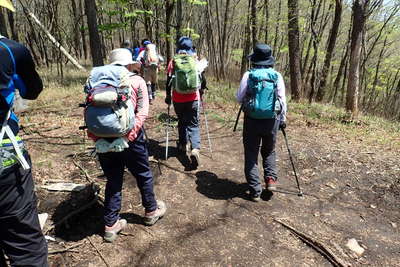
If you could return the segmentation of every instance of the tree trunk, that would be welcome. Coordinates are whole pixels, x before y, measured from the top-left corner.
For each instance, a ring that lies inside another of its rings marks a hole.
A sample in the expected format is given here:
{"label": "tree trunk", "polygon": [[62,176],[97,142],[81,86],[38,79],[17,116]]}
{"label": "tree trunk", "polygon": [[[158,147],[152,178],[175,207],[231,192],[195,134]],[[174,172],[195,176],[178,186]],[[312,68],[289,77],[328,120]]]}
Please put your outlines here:
{"label": "tree trunk", "polygon": [[3,8],[0,7],[0,34],[8,38],[9,36],[7,30],[6,24],[6,20],[5,17]]}
{"label": "tree trunk", "polygon": [[[269,30],[268,32],[269,26],[269,0],[264,0],[265,17],[265,37],[264,41],[267,45],[268,44]],[[276,49],[276,47],[273,48]]]}
{"label": "tree trunk", "polygon": [[15,27],[15,19],[14,15],[12,11],[8,10],[7,12],[8,16],[9,26],[10,26],[11,34],[13,40],[19,42],[18,32],[17,31]]}
{"label": "tree trunk", "polygon": [[251,0],[251,27],[252,43],[252,47],[254,47],[257,42],[257,0]]}
{"label": "tree trunk", "polygon": [[177,0],[176,19],[176,43],[182,35],[182,30],[183,12],[183,7],[182,0]]}
{"label": "tree trunk", "polygon": [[172,17],[174,6],[174,1],[172,0],[166,0],[166,7],[165,11],[166,17],[166,26],[165,24],[166,35],[165,39],[166,45],[166,56],[167,60],[166,63],[167,65],[172,58],[172,44],[171,25]]}
{"label": "tree trunk", "polygon": [[87,17],[87,21],[89,32],[89,38],[91,53],[93,64],[93,66],[100,66],[104,65],[102,51],[101,41],[100,36],[98,30],[97,15],[97,11],[96,4],[95,0],[85,0],[85,12]]}
{"label": "tree trunk", "polygon": [[334,20],[333,22],[328,41],[327,50],[325,58],[323,67],[321,72],[319,85],[317,91],[316,101],[320,103],[323,99],[326,91],[326,84],[328,72],[331,62],[338,34],[339,26],[341,21],[342,7],[342,0],[336,0]]}
{"label": "tree trunk", "polygon": [[298,0],[288,0],[288,31],[289,53],[290,68],[291,92],[292,98],[296,101],[300,100],[301,96],[302,87],[300,67],[300,56],[299,37],[298,16],[299,12],[298,5]]}
{"label": "tree trunk", "polygon": [[353,19],[350,53],[349,70],[347,89],[346,106],[346,110],[350,112],[352,119],[358,115],[358,104],[359,84],[360,62],[361,48],[362,34],[365,24],[368,0],[355,0],[353,4],[353,15],[352,13]]}
{"label": "tree trunk", "polygon": [[[249,53],[251,44],[250,29],[250,16],[248,16],[245,30],[245,42],[242,56],[241,69],[241,74],[243,74],[245,72],[248,67],[248,59],[247,57]],[[250,11],[251,0],[249,0],[248,11]]]}

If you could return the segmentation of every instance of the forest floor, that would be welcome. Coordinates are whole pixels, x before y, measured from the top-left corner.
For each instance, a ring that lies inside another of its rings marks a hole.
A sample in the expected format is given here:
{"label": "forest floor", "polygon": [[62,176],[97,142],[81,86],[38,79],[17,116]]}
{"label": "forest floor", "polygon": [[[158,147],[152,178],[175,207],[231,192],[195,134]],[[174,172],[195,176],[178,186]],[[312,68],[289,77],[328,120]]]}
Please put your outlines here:
{"label": "forest floor", "polygon": [[[177,128],[170,128],[169,158],[165,161],[165,126],[166,106],[163,101],[164,92],[160,90],[146,123],[157,198],[165,201],[168,208],[166,216],[152,227],[145,227],[141,221],[143,210],[135,179],[126,171],[121,215],[128,220],[128,227],[113,244],[103,242],[102,201],[90,202],[84,195],[79,202],[73,194],[64,192],[51,192],[41,187],[46,184],[57,182],[71,182],[85,184],[93,182],[100,186],[100,196],[104,194],[105,178],[91,153],[94,144],[77,128],[82,125],[82,110],[77,104],[85,98],[80,87],[83,81],[81,77],[73,82],[77,86],[51,83],[39,100],[30,104],[30,110],[21,114],[22,134],[33,160],[33,170],[37,188],[39,212],[50,213],[44,231],[56,241],[48,241],[50,266],[331,266],[329,260],[278,221],[287,224],[322,245],[343,265],[400,266],[400,156],[400,125],[394,123],[365,120],[355,123],[343,123],[325,106],[310,107],[300,104],[292,104],[288,118],[287,133],[304,196],[299,198],[284,139],[280,133],[276,146],[279,170],[279,191],[271,195],[263,194],[263,201],[256,203],[249,201],[246,194],[241,127],[236,132],[232,131],[237,107],[232,103],[222,103],[210,95],[206,108],[212,146],[212,155],[209,149],[203,114],[201,125],[202,146],[201,163],[197,170],[189,170],[186,157],[178,154],[176,148]],[[366,251],[358,257],[346,247],[346,242],[354,237]],[[52,227],[56,223],[87,203],[91,204],[89,208]]]}

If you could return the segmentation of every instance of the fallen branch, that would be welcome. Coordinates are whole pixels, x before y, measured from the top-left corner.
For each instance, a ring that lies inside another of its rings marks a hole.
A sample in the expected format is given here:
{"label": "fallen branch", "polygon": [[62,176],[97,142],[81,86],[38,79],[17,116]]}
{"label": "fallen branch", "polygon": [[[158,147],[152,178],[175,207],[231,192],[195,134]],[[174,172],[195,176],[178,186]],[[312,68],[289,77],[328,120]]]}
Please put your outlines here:
{"label": "fallen branch", "polygon": [[80,246],[86,242],[82,242],[77,244],[76,244],[69,247],[62,249],[50,250],[49,249],[48,254],[55,254],[69,252],[77,252],[71,249],[73,249]]}
{"label": "fallen branch", "polygon": [[97,247],[91,240],[89,236],[87,238],[91,244],[95,249],[96,250],[100,257],[103,261],[107,267],[110,267],[110,265],[106,260],[102,253],[101,253]]}
{"label": "fallen branch", "polygon": [[80,164],[76,162],[74,158],[76,157],[73,157],[72,160],[75,166],[79,168],[84,174],[87,181],[91,183],[93,183],[93,180],[88,173],[85,168],[83,168]]}
{"label": "fallen branch", "polygon": [[333,266],[338,267],[344,267],[351,266],[350,264],[345,262],[337,257],[332,251],[320,242],[316,240],[304,233],[297,230],[291,226],[277,219],[273,219],[280,224],[291,231],[295,236],[315,250],[328,260]]}
{"label": "fallen branch", "polygon": [[60,220],[53,224],[46,230],[44,234],[46,234],[51,231],[57,226],[60,225],[66,221],[70,218],[77,214],[78,214],[87,209],[97,202],[98,200],[98,196],[96,195],[93,199],[93,200],[84,205],[70,213],[66,216],[64,217]]}

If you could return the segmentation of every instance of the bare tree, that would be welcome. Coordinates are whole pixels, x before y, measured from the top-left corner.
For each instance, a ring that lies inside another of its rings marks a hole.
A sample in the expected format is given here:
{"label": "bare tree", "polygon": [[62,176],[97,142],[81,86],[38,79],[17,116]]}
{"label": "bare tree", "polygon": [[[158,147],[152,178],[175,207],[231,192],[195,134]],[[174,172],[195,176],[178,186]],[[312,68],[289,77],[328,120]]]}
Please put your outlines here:
{"label": "bare tree", "polygon": [[327,50],[322,70],[320,74],[320,79],[317,91],[316,101],[321,102],[324,97],[326,89],[326,82],[328,74],[328,71],[330,67],[331,61],[333,55],[340,24],[341,20],[342,12],[342,4],[343,6],[342,0],[335,0],[335,5],[334,18],[330,32],[328,40]]}

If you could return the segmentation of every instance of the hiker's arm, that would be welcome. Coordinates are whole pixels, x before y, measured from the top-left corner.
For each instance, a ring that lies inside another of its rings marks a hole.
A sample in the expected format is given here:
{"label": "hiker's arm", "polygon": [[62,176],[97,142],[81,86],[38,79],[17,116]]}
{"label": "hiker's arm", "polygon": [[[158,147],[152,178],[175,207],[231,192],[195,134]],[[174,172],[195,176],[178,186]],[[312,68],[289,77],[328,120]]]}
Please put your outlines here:
{"label": "hiker's arm", "polygon": [[277,94],[281,104],[282,109],[281,116],[281,120],[286,121],[286,116],[287,108],[285,92],[285,86],[283,78],[281,74],[279,73],[278,72],[277,90]]}
{"label": "hiker's arm", "polygon": [[142,60],[144,55],[144,51],[141,51],[138,55],[136,59],[136,61],[142,62],[140,61]]}
{"label": "hiker's arm", "polygon": [[146,82],[141,78],[137,76],[135,77],[135,86],[139,85],[136,93],[136,97],[134,96],[132,100],[136,102],[135,125],[133,129],[129,132],[128,136],[127,136],[130,141],[134,141],[142,127],[143,127],[145,119],[147,118],[149,110],[149,103],[147,87]]}
{"label": "hiker's arm", "polygon": [[41,92],[43,88],[43,84],[41,79],[38,73],[36,72],[34,63],[31,55],[29,51],[26,47],[20,47],[15,54],[16,64],[16,71],[21,79],[21,83],[17,83],[16,85],[22,98],[32,100],[37,98]]}
{"label": "hiker's arm", "polygon": [[247,90],[247,86],[249,73],[248,71],[246,72],[245,72],[240,83],[240,85],[237,92],[236,97],[237,101],[241,104],[245,96]]}

